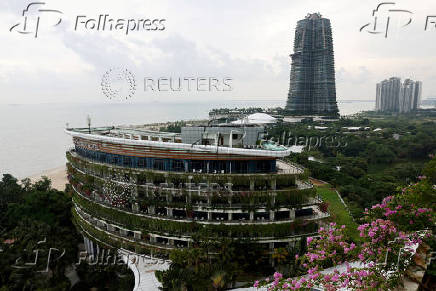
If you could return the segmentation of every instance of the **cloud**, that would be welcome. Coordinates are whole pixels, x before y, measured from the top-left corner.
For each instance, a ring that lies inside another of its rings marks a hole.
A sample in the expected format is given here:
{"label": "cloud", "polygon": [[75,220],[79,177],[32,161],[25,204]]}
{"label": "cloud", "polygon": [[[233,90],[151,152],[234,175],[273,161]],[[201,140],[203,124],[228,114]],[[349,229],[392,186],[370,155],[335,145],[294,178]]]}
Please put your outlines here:
{"label": "cloud", "polygon": [[[361,26],[371,20],[371,12],[379,1],[362,1],[328,0],[321,3],[315,0],[303,1],[278,0],[273,2],[260,0],[252,1],[192,1],[176,2],[163,0],[158,2],[137,0],[124,3],[113,1],[46,1],[49,6],[65,12],[63,22],[56,28],[42,33],[38,39],[9,32],[10,26],[19,20],[22,9],[29,2],[8,0],[0,2],[0,35],[2,42],[0,49],[0,84],[4,95],[0,103],[18,103],[87,101],[98,102],[103,101],[99,86],[102,74],[111,67],[118,66],[128,67],[138,76],[200,76],[233,77],[236,90],[224,96],[212,94],[206,96],[188,95],[183,97],[188,99],[205,98],[244,98],[251,99],[282,98],[285,103],[289,86],[290,59],[296,22],[310,12],[320,12],[332,21],[335,53],[338,99],[370,99],[374,97],[375,83],[392,75],[421,79],[424,83],[424,96],[436,94],[436,83],[433,82],[436,70],[431,64],[436,60],[436,42],[432,41],[436,31],[423,31],[425,16],[436,13],[436,2],[429,0],[423,0],[418,7],[412,0],[401,2],[401,7],[414,11],[412,24],[389,39],[358,31]],[[108,13],[114,17],[135,17],[154,16],[167,18],[167,30],[158,33],[138,32],[127,36],[121,33],[88,31],[73,31],[75,15],[97,16],[101,13]],[[156,99],[180,100],[180,96],[155,95]]]}
{"label": "cloud", "polygon": [[338,83],[364,84],[373,79],[373,75],[368,69],[366,66],[360,66],[357,68],[349,70],[342,67],[336,70],[336,79]]}

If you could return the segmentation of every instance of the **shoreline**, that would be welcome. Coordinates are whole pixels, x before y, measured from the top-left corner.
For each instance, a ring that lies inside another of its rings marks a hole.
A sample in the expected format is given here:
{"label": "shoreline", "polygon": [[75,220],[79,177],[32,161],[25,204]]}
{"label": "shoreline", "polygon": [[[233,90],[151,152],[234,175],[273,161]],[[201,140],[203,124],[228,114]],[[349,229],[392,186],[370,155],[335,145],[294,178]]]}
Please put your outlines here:
{"label": "shoreline", "polygon": [[30,179],[32,183],[34,183],[39,180],[44,176],[51,180],[51,186],[52,188],[60,191],[64,191],[65,189],[65,184],[67,184],[68,183],[66,170],[66,166],[62,166],[55,168],[46,170],[38,174],[27,177]]}

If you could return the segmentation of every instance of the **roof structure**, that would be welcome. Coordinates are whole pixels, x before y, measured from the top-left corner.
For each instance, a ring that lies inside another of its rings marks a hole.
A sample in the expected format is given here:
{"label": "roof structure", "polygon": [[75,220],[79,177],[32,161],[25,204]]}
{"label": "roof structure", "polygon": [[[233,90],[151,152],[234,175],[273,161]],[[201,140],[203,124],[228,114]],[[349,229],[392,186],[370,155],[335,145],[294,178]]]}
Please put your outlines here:
{"label": "roof structure", "polygon": [[273,124],[277,122],[277,119],[265,113],[256,113],[249,115],[242,119],[237,120],[232,122],[232,124]]}

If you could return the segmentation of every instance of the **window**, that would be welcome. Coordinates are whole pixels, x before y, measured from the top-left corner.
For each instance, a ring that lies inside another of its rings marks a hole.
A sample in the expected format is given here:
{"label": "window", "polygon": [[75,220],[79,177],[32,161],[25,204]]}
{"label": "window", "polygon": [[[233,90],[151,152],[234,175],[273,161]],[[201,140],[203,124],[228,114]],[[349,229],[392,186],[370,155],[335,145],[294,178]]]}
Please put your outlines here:
{"label": "window", "polygon": [[195,172],[199,172],[201,170],[203,172],[207,171],[206,170],[206,166],[205,168],[203,161],[199,161],[193,160],[192,163],[192,168],[193,172],[195,169]]}
{"label": "window", "polygon": [[264,161],[260,160],[261,161],[257,161],[257,167],[256,172],[264,173],[266,172],[270,172],[270,162],[267,160]]}
{"label": "window", "polygon": [[160,159],[155,159],[153,162],[153,169],[158,170],[164,170],[164,160]]}
{"label": "window", "polygon": [[173,160],[172,163],[172,170],[175,171],[184,171],[185,169],[184,165],[184,161],[182,160]]}
{"label": "window", "polygon": [[106,154],[104,153],[100,153],[99,157],[99,161],[103,163],[107,162],[106,161]]}
{"label": "window", "polygon": [[237,173],[247,173],[248,171],[248,165],[247,161],[235,161],[234,163],[235,167],[234,171]]}
{"label": "window", "polygon": [[210,161],[209,164],[209,172],[212,173],[221,173],[222,171],[226,171],[226,161]]}
{"label": "window", "polygon": [[311,215],[313,214],[313,209],[311,208],[306,208],[304,209],[297,209],[295,212],[295,217],[299,217]]}
{"label": "window", "polygon": [[138,158],[137,166],[141,168],[145,168],[146,166],[146,162],[145,158]]}
{"label": "window", "polygon": [[131,164],[131,158],[129,157],[123,157],[123,165],[126,166],[130,166]]}

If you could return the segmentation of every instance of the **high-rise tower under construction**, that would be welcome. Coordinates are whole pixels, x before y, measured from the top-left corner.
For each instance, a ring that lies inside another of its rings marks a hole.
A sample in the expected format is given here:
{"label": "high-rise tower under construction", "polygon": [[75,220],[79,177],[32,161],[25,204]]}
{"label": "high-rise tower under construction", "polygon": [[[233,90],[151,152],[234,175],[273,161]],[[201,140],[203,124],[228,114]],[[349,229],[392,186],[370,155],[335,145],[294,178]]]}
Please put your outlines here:
{"label": "high-rise tower under construction", "polygon": [[334,57],[332,36],[330,20],[322,17],[318,12],[313,14],[309,14],[303,19],[298,21],[295,33],[294,52],[291,56],[292,60],[290,79],[290,88],[286,108],[289,113],[299,115],[338,115],[338,110],[336,99]]}

